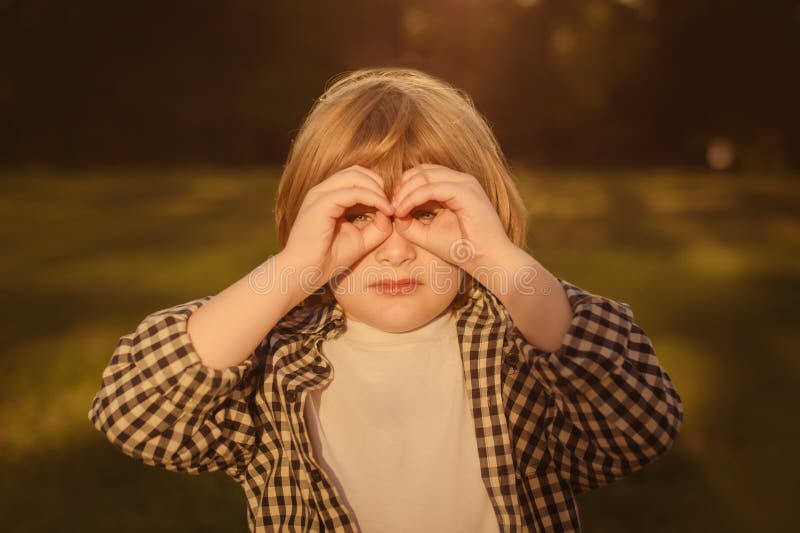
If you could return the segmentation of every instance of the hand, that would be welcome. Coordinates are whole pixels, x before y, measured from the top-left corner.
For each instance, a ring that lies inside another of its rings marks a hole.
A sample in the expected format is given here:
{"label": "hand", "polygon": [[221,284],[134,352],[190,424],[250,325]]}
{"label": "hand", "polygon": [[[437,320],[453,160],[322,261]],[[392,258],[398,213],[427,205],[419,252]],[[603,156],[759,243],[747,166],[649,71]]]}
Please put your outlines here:
{"label": "hand", "polygon": [[[346,269],[386,239],[393,231],[390,218],[395,210],[385,196],[382,177],[369,169],[355,165],[337,172],[313,187],[306,194],[282,253],[293,258],[300,268],[311,266],[320,270],[322,275],[312,282],[304,280],[305,288],[314,290],[326,284],[332,276]],[[355,225],[349,219],[373,211],[375,215],[371,224]]]}
{"label": "hand", "polygon": [[[495,209],[479,182],[472,176],[440,165],[423,164],[406,171],[401,178],[401,185],[394,197],[395,213],[395,227],[402,236],[450,263],[462,268],[472,275],[478,266],[491,266],[491,262],[503,257],[503,251],[515,246],[508,237]],[[421,213],[434,215],[426,219],[405,215],[412,213],[416,215]]]}

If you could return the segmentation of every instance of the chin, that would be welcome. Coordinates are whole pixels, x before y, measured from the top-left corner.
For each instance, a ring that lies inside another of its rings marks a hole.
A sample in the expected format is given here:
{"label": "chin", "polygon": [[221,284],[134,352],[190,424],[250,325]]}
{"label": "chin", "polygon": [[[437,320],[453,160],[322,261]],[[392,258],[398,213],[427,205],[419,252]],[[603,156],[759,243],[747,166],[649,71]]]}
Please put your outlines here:
{"label": "chin", "polygon": [[398,300],[394,305],[386,302],[355,302],[341,301],[346,317],[366,323],[385,332],[400,333],[415,329],[426,324],[448,309],[452,301],[445,298],[440,301],[410,302],[406,301],[402,303]]}

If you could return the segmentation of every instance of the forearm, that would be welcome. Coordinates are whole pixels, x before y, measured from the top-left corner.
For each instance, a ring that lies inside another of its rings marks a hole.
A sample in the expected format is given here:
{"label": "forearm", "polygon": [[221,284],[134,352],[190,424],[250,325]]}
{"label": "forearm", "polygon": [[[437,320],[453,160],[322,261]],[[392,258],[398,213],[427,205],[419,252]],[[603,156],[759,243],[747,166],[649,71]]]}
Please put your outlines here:
{"label": "forearm", "polygon": [[547,434],[547,453],[574,491],[583,492],[630,474],[662,454],[672,445],[682,423],[683,411],[681,399],[673,383],[656,356],[652,343],[644,331],[633,319],[633,312],[629,304],[591,293],[558,277],[573,308],[573,319],[559,349],[545,353],[538,351],[519,334],[512,333],[511,340],[526,367],[535,387],[543,387],[547,413],[540,420],[547,421],[533,432]]}
{"label": "forearm", "polygon": [[150,465],[163,467],[170,470],[194,473],[224,469],[233,475],[239,471],[252,455],[255,445],[254,423],[248,402],[259,382],[254,358],[244,360],[240,365],[222,369],[213,369],[203,365],[188,334],[187,319],[211,299],[209,295],[177,305],[152,312],[141,321],[134,331],[121,337],[102,375],[102,385],[93,398],[88,416],[93,425],[126,454]]}
{"label": "forearm", "polygon": [[513,246],[497,254],[497,258],[485,260],[483,266],[476,269],[473,275],[499,299],[510,315],[514,323],[529,343],[544,351],[551,352],[560,348],[573,318],[572,309],[564,289],[553,274],[521,248]]}
{"label": "forearm", "polygon": [[265,336],[286,313],[308,296],[299,283],[299,267],[284,255],[276,254],[212,298],[190,316],[187,324],[188,332],[203,364],[214,369],[222,369],[241,364],[254,350]]}

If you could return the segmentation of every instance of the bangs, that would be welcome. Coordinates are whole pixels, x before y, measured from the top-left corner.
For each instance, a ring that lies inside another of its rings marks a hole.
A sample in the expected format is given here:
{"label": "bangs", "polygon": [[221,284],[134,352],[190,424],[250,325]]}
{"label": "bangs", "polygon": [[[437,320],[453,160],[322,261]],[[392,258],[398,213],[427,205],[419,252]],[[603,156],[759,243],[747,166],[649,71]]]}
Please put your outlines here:
{"label": "bangs", "polygon": [[[481,186],[494,207],[509,239],[518,246],[526,248],[527,215],[525,207],[506,160],[491,129],[467,93],[435,77],[415,69],[381,67],[345,72],[334,79],[313,105],[292,142],[275,198],[274,211],[279,248],[284,248],[300,207],[308,190],[341,170],[357,165],[370,169],[383,178],[385,196],[391,201],[404,171],[425,163],[441,165],[473,176]],[[309,298],[309,303],[330,302],[334,298],[326,286],[319,294]],[[460,294],[453,302],[454,307],[463,304],[467,294]],[[473,280],[467,275],[467,292]]]}
{"label": "bangs", "polygon": [[338,108],[331,119],[330,130],[341,132],[338,136],[326,137],[335,146],[320,146],[320,153],[337,154],[328,166],[327,175],[356,164],[369,168],[384,178],[386,196],[391,200],[393,191],[398,187],[401,176],[406,170],[424,163],[443,165],[458,171],[469,172],[463,163],[466,158],[462,156],[469,151],[463,140],[468,136],[452,127],[445,127],[459,122],[455,118],[450,117],[439,107],[438,116],[433,116],[407,93],[391,86],[372,92],[362,93]]}

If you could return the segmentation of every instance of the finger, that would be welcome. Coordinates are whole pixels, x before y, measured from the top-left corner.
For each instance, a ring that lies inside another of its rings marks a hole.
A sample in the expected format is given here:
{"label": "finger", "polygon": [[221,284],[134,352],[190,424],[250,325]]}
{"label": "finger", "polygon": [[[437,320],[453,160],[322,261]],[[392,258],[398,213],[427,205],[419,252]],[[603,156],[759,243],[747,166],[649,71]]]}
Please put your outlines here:
{"label": "finger", "polygon": [[435,164],[422,163],[414,166],[408,169],[403,173],[401,177],[401,181],[407,177],[417,173],[423,173],[431,176],[435,171],[440,170],[451,170],[446,167],[441,165]]}
{"label": "finger", "polygon": [[415,221],[412,217],[406,217],[402,218],[394,218],[394,228],[398,230],[401,234],[407,232],[410,227]]}
{"label": "finger", "polygon": [[394,218],[394,227],[402,237],[428,250],[427,244],[429,227],[412,218],[403,218],[405,219]]}
{"label": "finger", "polygon": [[374,171],[360,165],[354,165],[347,168],[348,173],[352,172],[359,176],[364,176],[370,181],[370,187],[377,191],[382,195],[386,196],[384,188],[384,181],[382,177]]}
{"label": "finger", "polygon": [[361,230],[362,234],[367,250],[371,250],[376,247],[390,235],[392,230],[392,224],[388,217],[381,212],[376,212],[374,220],[372,224],[369,224]]}
{"label": "finger", "polygon": [[421,176],[430,179],[431,177],[431,171],[427,169],[420,165],[418,165],[408,169],[401,175],[400,182],[401,184],[405,184],[409,180],[410,180],[416,176]]}
{"label": "finger", "polygon": [[384,195],[378,193],[373,190],[358,186],[338,189],[328,192],[324,197],[319,200],[329,203],[329,207],[326,214],[333,218],[340,218],[345,212],[350,207],[360,204],[374,207],[380,210],[388,216],[394,215],[394,208],[388,201]]}
{"label": "finger", "polygon": [[395,209],[394,214],[397,217],[403,217],[414,207],[425,203],[432,200],[440,202],[447,208],[455,212],[464,208],[464,204],[458,197],[459,188],[457,183],[453,182],[439,182],[435,183],[429,183],[420,186],[407,194]]}
{"label": "finger", "polygon": [[411,191],[423,185],[431,182],[429,178],[421,174],[415,174],[408,177],[394,196],[392,202],[396,206],[401,204]]}
{"label": "finger", "polygon": [[401,180],[401,184],[396,192],[393,196],[393,203],[395,206],[400,204],[410,191],[426,183],[431,183],[434,179],[431,172],[419,166],[410,169],[403,173]]}
{"label": "finger", "polygon": [[383,192],[384,186],[385,183],[383,177],[371,169],[364,167],[360,165],[355,165],[350,168],[357,172],[364,174],[373,180]]}
{"label": "finger", "polygon": [[407,170],[401,175],[401,183],[407,179],[411,179],[414,175],[421,175],[425,177],[430,181],[437,181],[445,179],[451,181],[460,181],[469,175],[442,165],[436,164],[426,164],[418,165]]}
{"label": "finger", "polygon": [[363,167],[357,166],[353,166],[342,170],[332,175],[315,186],[316,191],[322,193],[327,193],[333,190],[341,188],[350,187],[356,185],[371,189],[385,196],[382,178],[374,172]]}
{"label": "finger", "polygon": [[401,177],[401,184],[393,196],[393,205],[399,205],[410,190],[423,185],[421,184],[445,180],[449,181],[460,182],[460,173],[442,165],[425,163],[411,168],[405,171]]}

